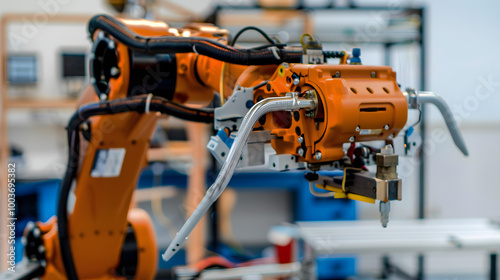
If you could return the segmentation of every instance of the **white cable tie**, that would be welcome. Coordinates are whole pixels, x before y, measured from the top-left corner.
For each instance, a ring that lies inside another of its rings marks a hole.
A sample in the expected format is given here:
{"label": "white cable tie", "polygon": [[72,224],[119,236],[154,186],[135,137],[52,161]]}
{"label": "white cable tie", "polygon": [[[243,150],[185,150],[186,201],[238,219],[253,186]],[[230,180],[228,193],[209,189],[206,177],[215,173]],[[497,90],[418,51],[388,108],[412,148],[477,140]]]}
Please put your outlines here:
{"label": "white cable tie", "polygon": [[150,110],[150,106],[153,95],[154,94],[150,93],[147,95],[145,107],[145,113],[148,114],[149,114]]}
{"label": "white cable tie", "polygon": [[278,48],[275,46],[274,46],[270,48],[273,54],[277,60],[281,60],[281,59],[278,53]]}

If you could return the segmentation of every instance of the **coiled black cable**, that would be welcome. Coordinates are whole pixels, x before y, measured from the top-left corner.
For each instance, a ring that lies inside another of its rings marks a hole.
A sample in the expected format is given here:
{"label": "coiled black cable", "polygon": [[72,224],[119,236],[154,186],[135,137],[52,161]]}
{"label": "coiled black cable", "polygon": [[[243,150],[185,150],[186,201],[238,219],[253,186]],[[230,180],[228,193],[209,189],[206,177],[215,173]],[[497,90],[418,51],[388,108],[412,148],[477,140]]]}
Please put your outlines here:
{"label": "coiled black cable", "polygon": [[346,52],[344,51],[323,51],[323,56],[324,54],[325,59],[328,58],[341,58],[345,56],[346,54]]}
{"label": "coiled black cable", "polygon": [[165,36],[145,37],[135,33],[118,20],[108,15],[97,15],[91,19],[88,26],[91,38],[95,32],[100,29],[111,35],[117,40],[135,51],[151,54],[164,53],[184,53],[193,52],[213,58],[228,63],[246,65],[262,65],[279,64],[283,62],[298,63],[301,61],[302,53],[301,49],[286,49],[282,48],[273,50],[269,49],[256,50],[239,48],[232,47],[210,39],[201,37],[187,37]]}
{"label": "coiled black cable", "polygon": [[70,243],[68,238],[67,211],[67,205],[72,183],[77,174],[79,158],[79,154],[80,138],[78,133],[78,129],[81,124],[93,116],[115,114],[129,112],[145,113],[147,105],[151,112],[158,112],[176,117],[182,119],[195,122],[212,123],[214,115],[213,109],[195,109],[172,102],[160,97],[152,97],[148,105],[147,97],[143,95],[133,97],[97,103],[93,103],[80,107],[76,113],[71,118],[67,127],[67,132],[69,148],[68,162],[66,171],[61,184],[57,209],[57,216],[58,236],[61,254],[67,277],[71,280],[77,280],[78,278],[71,251]]}

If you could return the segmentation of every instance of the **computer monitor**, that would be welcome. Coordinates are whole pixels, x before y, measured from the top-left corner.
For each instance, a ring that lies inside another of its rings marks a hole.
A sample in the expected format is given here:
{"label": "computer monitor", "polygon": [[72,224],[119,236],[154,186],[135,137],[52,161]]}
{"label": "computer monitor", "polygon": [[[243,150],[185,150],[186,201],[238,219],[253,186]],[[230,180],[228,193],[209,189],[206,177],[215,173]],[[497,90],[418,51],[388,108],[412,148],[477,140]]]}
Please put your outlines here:
{"label": "computer monitor", "polygon": [[16,85],[26,85],[35,84],[37,81],[37,60],[35,55],[9,55],[7,59],[7,80],[9,84]]}
{"label": "computer monitor", "polygon": [[63,78],[80,77],[86,77],[86,69],[85,64],[86,58],[85,54],[81,53],[62,53],[62,74]]}

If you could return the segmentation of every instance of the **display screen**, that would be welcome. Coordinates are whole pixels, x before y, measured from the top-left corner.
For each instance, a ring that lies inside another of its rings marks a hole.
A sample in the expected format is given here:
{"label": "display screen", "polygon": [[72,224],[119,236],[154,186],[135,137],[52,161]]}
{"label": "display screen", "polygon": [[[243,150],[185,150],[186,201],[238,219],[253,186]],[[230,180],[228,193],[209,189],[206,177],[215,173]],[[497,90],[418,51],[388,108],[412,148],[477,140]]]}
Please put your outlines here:
{"label": "display screen", "polygon": [[70,77],[86,77],[85,72],[86,74],[85,67],[85,54],[67,53],[63,53],[62,56],[62,72],[63,78]]}
{"label": "display screen", "polygon": [[32,55],[9,55],[7,61],[7,81],[11,84],[18,85],[29,84],[33,84],[37,82],[37,63],[36,56]]}

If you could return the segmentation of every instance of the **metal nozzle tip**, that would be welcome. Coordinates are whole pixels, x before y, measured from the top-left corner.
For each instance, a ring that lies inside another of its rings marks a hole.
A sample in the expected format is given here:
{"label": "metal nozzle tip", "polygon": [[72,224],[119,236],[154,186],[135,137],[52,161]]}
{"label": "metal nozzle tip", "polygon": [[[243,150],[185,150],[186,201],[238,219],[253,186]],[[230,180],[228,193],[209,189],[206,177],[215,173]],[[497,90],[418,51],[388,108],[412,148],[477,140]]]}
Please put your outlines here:
{"label": "metal nozzle tip", "polygon": [[379,205],[380,216],[380,220],[382,225],[382,227],[386,228],[389,221],[390,203],[391,202],[387,202],[381,201]]}
{"label": "metal nozzle tip", "polygon": [[173,255],[174,254],[168,254],[166,251],[163,255],[162,253],[162,259],[166,262],[168,262]]}

